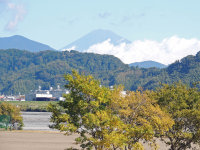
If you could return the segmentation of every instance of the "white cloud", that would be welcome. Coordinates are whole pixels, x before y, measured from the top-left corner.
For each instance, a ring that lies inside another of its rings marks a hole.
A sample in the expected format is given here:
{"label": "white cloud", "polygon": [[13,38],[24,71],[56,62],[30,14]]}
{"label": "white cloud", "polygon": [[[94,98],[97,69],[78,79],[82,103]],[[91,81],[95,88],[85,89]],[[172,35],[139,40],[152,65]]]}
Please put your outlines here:
{"label": "white cloud", "polygon": [[16,2],[15,2],[12,0],[0,0],[0,12],[1,18],[5,23],[5,30],[11,31],[12,30],[16,29],[16,28],[19,23],[20,22],[24,19],[26,12],[25,5],[20,2],[20,0]]}
{"label": "white cloud", "polygon": [[76,48],[76,46],[72,46],[71,48],[63,49],[60,51],[69,51],[77,49]]}
{"label": "white cloud", "polygon": [[18,4],[11,2],[7,2],[7,11],[8,11],[12,13],[12,15],[10,19],[5,28],[7,30],[11,30],[15,29],[19,22],[23,20],[26,13],[26,11],[23,4]]}
{"label": "white cloud", "polygon": [[93,45],[85,52],[91,52],[101,54],[108,54],[113,55],[119,58],[125,63],[129,64],[130,63],[143,61],[147,60],[151,60],[159,62],[165,64],[169,64],[184,57],[188,55],[195,55],[199,50],[200,52],[200,40],[196,39],[195,38],[191,39],[180,38],[176,36],[171,36],[173,37],[163,39],[161,42],[150,40],[146,40],[142,41],[138,40],[131,43],[132,44],[120,43],[122,44],[116,46],[110,43],[110,39],[107,40],[101,43],[95,44],[97,45]]}

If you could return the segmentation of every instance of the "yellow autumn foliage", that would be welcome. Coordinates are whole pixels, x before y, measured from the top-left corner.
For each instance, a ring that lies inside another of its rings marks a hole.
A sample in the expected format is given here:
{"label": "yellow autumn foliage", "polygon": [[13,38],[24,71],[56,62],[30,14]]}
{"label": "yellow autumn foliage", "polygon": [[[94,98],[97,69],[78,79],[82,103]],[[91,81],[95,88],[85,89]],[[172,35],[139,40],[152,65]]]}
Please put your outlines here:
{"label": "yellow autumn foliage", "polygon": [[63,113],[59,112],[58,106],[51,105],[49,110],[53,112],[52,119],[54,125],[52,126],[67,133],[77,133],[81,135],[75,140],[80,144],[83,149],[90,149],[94,148],[97,150],[142,150],[143,148],[141,141],[146,141],[153,142],[153,138],[169,130],[169,129],[174,123],[167,113],[163,112],[157,104],[155,100],[149,97],[149,91],[141,91],[122,93],[123,89],[123,86],[116,87],[112,90],[104,86],[100,86],[100,82],[96,80],[91,76],[80,75],[74,70],[73,74],[65,76],[67,81],[66,88],[70,89],[70,94],[65,96],[66,100],[58,105],[64,108],[66,114],[65,119]]}

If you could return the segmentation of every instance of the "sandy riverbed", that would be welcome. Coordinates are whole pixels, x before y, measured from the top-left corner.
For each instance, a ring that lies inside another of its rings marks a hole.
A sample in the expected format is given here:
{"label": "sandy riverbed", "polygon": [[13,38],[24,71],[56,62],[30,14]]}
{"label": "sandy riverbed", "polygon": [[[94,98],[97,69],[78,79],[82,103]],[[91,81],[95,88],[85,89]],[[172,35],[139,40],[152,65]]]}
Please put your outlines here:
{"label": "sandy riverbed", "polygon": [[[75,144],[74,139],[78,136],[76,135],[66,136],[59,132],[53,131],[31,131],[26,130],[22,131],[1,131],[0,134],[0,150],[66,150],[67,148],[74,147],[80,149],[80,147],[79,146]],[[167,150],[166,146],[163,143],[159,142],[160,146],[159,150]],[[145,150],[149,150],[151,149],[146,143],[145,146]]]}
{"label": "sandy riverbed", "polygon": [[66,136],[62,134],[64,133],[45,131],[1,131],[0,134],[0,150],[64,150],[67,148],[74,147],[78,148],[78,147],[74,142],[76,135]]}

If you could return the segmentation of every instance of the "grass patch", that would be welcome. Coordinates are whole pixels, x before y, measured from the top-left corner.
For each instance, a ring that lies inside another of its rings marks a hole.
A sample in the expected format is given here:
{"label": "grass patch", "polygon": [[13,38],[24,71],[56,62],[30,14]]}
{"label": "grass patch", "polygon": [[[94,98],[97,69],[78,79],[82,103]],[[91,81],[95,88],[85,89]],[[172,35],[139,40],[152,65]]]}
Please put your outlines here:
{"label": "grass patch", "polygon": [[56,101],[8,101],[8,103],[10,103],[18,107],[20,107],[20,110],[23,111],[28,111],[43,112],[47,112],[47,107],[49,103],[53,103],[54,104],[59,103]]}

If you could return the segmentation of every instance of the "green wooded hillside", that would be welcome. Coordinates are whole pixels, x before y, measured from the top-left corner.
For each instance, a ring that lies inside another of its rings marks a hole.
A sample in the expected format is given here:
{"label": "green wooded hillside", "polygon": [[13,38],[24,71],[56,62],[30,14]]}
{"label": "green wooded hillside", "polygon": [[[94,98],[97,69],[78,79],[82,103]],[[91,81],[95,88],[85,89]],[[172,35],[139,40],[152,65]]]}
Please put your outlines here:
{"label": "green wooded hillside", "polygon": [[0,50],[0,71],[1,75],[0,80],[0,93],[11,94],[26,93],[32,90],[37,89],[40,84],[43,89],[49,89],[50,86],[56,87],[59,83],[62,87],[65,83],[63,75],[69,73],[74,69],[78,70],[79,72],[83,72],[86,74],[93,74],[96,78],[101,79],[102,84],[109,85],[112,81],[112,76],[115,76],[116,73],[128,69],[128,65],[123,64],[120,60],[113,56],[105,55],[100,55],[89,53],[81,53],[74,51],[69,52],[67,51],[63,52],[53,51],[44,51],[36,53],[32,53],[27,51],[23,51],[14,49],[7,50]]}
{"label": "green wooded hillside", "polygon": [[86,74],[91,74],[97,79],[99,79],[102,84],[108,86],[118,84],[124,85],[126,90],[136,90],[140,86],[146,89],[154,89],[162,83],[172,83],[176,81],[182,80],[183,83],[191,84],[195,82],[200,81],[200,52],[195,56],[188,56],[179,61],[177,61],[164,69],[150,68],[146,69],[144,68],[130,67],[122,62],[117,58],[113,56],[109,55],[102,55],[90,53],[82,53],[75,51],[66,51],[62,52],[58,51],[43,51],[35,53],[14,49],[9,49],[7,50],[0,50],[0,92],[6,94],[17,94],[19,93],[24,94],[32,90],[37,89],[39,85],[44,89],[49,89],[50,86],[56,87],[58,84],[62,87],[66,82],[63,76],[64,74],[71,73],[72,69],[78,70],[79,72],[83,72]]}

